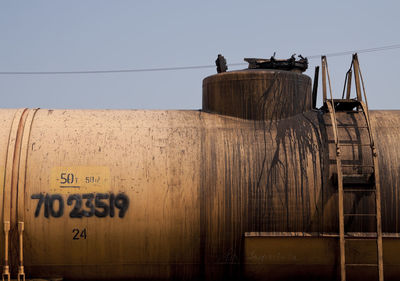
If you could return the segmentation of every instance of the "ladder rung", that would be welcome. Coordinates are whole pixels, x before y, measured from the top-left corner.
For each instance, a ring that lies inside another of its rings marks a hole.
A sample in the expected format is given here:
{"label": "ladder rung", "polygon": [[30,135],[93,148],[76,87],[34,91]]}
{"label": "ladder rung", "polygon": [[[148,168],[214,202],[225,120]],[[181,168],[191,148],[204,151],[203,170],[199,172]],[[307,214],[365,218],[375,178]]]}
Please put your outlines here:
{"label": "ladder rung", "polygon": [[372,188],[365,188],[365,186],[370,186],[374,185],[372,184],[374,183],[372,178],[371,175],[359,175],[346,174],[342,175],[342,181],[344,186],[346,186],[351,189],[355,187],[359,189],[363,189],[361,185],[363,185],[364,187],[364,189],[374,189]]}
{"label": "ladder rung", "polygon": [[[336,126],[339,128],[368,128],[368,126],[357,126],[357,124],[337,124]],[[327,123],[326,126],[332,126],[332,124],[331,123]]]}
{"label": "ladder rung", "polygon": [[[372,176],[374,174],[372,173],[363,173],[349,174],[343,173],[342,176],[345,177],[362,178],[368,178]],[[353,166],[357,166],[357,165],[347,164],[349,165]],[[344,164],[344,165],[348,165],[346,164]]]}
{"label": "ladder rung", "polygon": [[340,141],[338,145],[343,146],[363,146],[367,147],[368,146],[372,146],[371,144],[367,144],[353,143],[340,143]]}
{"label": "ladder rung", "polygon": [[[374,183],[373,173],[347,173],[350,171],[346,171],[346,173],[345,174],[342,170],[342,183],[345,188],[352,189],[352,188],[356,189],[373,189],[372,187]],[[334,184],[338,184],[338,175],[334,172],[332,179]]]}
{"label": "ladder rung", "polygon": [[364,189],[348,188],[344,188],[343,191],[346,192],[376,192],[376,189]]}
{"label": "ladder rung", "polygon": [[337,127],[344,128],[350,127],[351,128],[368,128],[368,126],[357,126],[357,124],[337,124]]}
{"label": "ladder rung", "polygon": [[340,166],[345,167],[352,167],[356,168],[365,167],[374,167],[374,165],[361,165],[347,164],[343,164]]}
{"label": "ladder rung", "polygon": [[[355,98],[347,98],[345,99],[333,99],[334,104],[335,103],[340,103],[338,102],[345,103],[355,103],[359,104],[359,101]],[[330,100],[332,100],[331,98]]]}
{"label": "ladder rung", "polygon": [[345,235],[345,239],[346,237],[363,238],[375,238],[377,237],[377,233],[376,231],[374,232],[346,232]]}
{"label": "ladder rung", "polygon": [[376,264],[346,264],[346,266],[358,266],[363,267],[361,266],[368,267],[377,267],[380,265]]}
{"label": "ladder rung", "polygon": [[345,240],[359,241],[370,240],[375,240],[379,237],[376,236],[370,237],[357,237],[349,236],[345,236]]}
{"label": "ladder rung", "polygon": [[369,217],[373,217],[377,215],[375,214],[344,214],[344,216],[360,216]]}

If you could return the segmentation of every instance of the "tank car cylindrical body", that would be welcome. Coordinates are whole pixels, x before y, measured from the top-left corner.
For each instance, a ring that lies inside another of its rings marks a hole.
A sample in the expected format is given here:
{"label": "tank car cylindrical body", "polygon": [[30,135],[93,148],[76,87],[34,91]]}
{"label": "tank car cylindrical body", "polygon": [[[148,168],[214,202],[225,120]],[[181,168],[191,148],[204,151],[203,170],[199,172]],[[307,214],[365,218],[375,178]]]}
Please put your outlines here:
{"label": "tank car cylindrical body", "polygon": [[[10,221],[9,244],[9,262],[14,273],[18,265],[19,251],[19,222],[23,222],[23,259],[27,277],[62,277],[68,280],[111,279],[203,280],[262,279],[267,276],[281,280],[320,278],[335,280],[337,272],[338,223],[337,194],[333,181],[332,155],[333,151],[329,116],[311,108],[310,79],[302,74],[269,70],[252,70],[219,74],[204,80],[204,111],[92,110],[60,110],[8,109],[0,110],[2,129],[0,133],[0,174],[4,175],[1,210],[3,222]],[[399,209],[400,152],[397,145],[400,132],[400,111],[371,111],[371,117],[379,158],[382,193],[382,214],[384,238],[385,272],[388,281],[400,277],[400,260],[394,252],[400,245],[397,241]],[[338,112],[338,120],[344,124],[362,124],[361,118]],[[362,163],[370,161],[362,157],[363,147],[353,146],[343,153],[354,156]],[[368,208],[368,198],[354,198],[348,208]],[[349,127],[347,139],[365,139],[364,132]],[[369,225],[368,221],[346,221],[355,229]],[[6,232],[2,231],[0,242],[4,246]]]}

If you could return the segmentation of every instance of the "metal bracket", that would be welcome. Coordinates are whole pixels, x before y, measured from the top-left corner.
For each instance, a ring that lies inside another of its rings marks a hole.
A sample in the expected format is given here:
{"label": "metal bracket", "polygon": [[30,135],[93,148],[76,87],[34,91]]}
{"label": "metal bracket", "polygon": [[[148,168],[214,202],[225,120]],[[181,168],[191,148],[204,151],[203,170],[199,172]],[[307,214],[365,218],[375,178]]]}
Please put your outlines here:
{"label": "metal bracket", "polygon": [[4,246],[5,252],[4,259],[4,263],[2,276],[2,280],[5,281],[5,280],[10,281],[10,274],[8,262],[9,247],[8,242],[10,227],[10,221],[5,221],[4,224],[5,243],[5,248]]}
{"label": "metal bracket", "polygon": [[17,280],[20,281],[25,281],[25,279],[24,266],[19,266],[18,271],[18,275]]}
{"label": "metal bracket", "polygon": [[3,266],[3,270],[2,279],[4,281],[10,281],[10,277],[9,266]]}
{"label": "metal bracket", "polygon": [[23,262],[23,236],[24,226],[24,222],[20,221],[18,223],[19,245],[19,254],[20,264],[18,268],[18,277],[17,275],[18,281],[25,281],[25,276]]}

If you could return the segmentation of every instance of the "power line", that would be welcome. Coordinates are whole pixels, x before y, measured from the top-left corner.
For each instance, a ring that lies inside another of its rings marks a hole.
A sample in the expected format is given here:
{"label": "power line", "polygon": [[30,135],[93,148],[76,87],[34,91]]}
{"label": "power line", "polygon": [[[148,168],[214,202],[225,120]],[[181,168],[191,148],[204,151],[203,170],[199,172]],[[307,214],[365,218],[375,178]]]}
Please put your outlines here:
{"label": "power line", "polygon": [[42,75],[48,75],[53,74],[57,75],[72,74],[94,74],[117,73],[122,73],[139,72],[143,72],[166,71],[178,70],[201,69],[206,68],[217,67],[214,65],[201,65],[197,66],[193,66],[171,67],[153,68],[133,69],[122,69],[100,70],[90,70],[68,71],[26,71],[18,72],[20,71],[12,72],[11,71],[5,72],[0,72],[0,74],[11,75],[31,75],[35,74]]}
{"label": "power line", "polygon": [[[199,65],[197,66],[192,66],[170,67],[151,68],[135,69],[122,69],[100,70],[90,70],[68,71],[6,71],[0,72],[0,75],[51,75],[56,74],[54,75],[75,74],[96,74],[119,73],[145,72],[168,71],[183,70],[200,69],[211,68],[215,68],[217,65]],[[246,63],[233,63],[228,66],[233,66],[246,65]]]}
{"label": "power line", "polygon": [[[396,45],[391,45],[373,48],[363,49],[354,50],[350,51],[347,51],[332,53],[325,54],[325,56],[330,57],[341,56],[348,55],[356,53],[360,53],[377,52],[382,51],[395,49],[399,49],[400,48],[400,44],[394,44]],[[312,59],[319,58],[321,57],[321,53],[320,55],[315,55],[307,56],[308,59]]]}
{"label": "power line", "polygon": [[[168,71],[189,70],[200,69],[215,68],[215,65],[198,65],[196,66],[190,66],[168,67],[150,68],[128,69],[119,69],[97,70],[89,70],[67,71],[0,71],[0,75],[58,75],[81,74],[101,74],[124,73],[147,72]],[[394,44],[396,45],[391,45],[372,48],[347,51],[332,53],[325,54],[325,56],[330,57],[341,56],[348,55],[356,53],[360,53],[377,52],[396,49],[400,49],[400,44]],[[247,63],[232,63],[228,66],[242,66],[247,65]],[[313,59],[320,58],[321,54],[317,55],[305,56],[309,59]]]}

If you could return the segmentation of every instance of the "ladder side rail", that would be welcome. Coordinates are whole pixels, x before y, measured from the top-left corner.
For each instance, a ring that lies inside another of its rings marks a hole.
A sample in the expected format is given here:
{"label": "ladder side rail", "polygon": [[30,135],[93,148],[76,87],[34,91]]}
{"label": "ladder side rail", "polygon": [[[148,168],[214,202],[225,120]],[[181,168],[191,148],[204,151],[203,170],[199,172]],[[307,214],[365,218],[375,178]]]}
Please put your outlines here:
{"label": "ladder side rail", "polygon": [[347,86],[349,72],[347,72],[345,76],[344,84],[343,88],[342,97],[340,98],[344,99],[345,92],[348,85]]}
{"label": "ladder side rail", "polygon": [[348,77],[347,90],[346,99],[350,99],[351,90],[352,74],[351,68],[348,73]]}
{"label": "ladder side rail", "polygon": [[376,202],[376,210],[377,214],[376,216],[377,238],[378,255],[379,277],[379,281],[383,281],[384,279],[383,257],[383,251],[382,230],[382,226],[381,219],[382,221],[381,212],[381,194],[380,189],[378,160],[376,156],[373,157],[374,161],[374,168],[375,180],[376,190],[375,194]]}
{"label": "ladder side rail", "polygon": [[368,132],[370,141],[371,148],[372,150],[373,156],[376,155],[376,152],[374,140],[372,129],[372,126],[370,121],[368,109],[366,105],[362,100],[360,103],[360,104],[367,127]]}
{"label": "ladder side rail", "polygon": [[[371,145],[372,145],[373,153],[376,154],[374,142],[374,139],[372,131],[372,127],[370,121],[369,114],[369,110],[367,98],[366,94],[365,87],[363,79],[359,65],[357,54],[355,54],[355,64],[357,64],[357,66],[358,72],[354,75],[360,78],[362,86],[364,99],[365,100],[365,104],[363,108],[363,110],[366,120],[369,133],[370,137]],[[363,104],[360,105],[363,106]]]}
{"label": "ladder side rail", "polygon": [[357,99],[358,101],[362,101],[361,87],[360,82],[360,78],[358,74],[359,74],[359,67],[357,54],[354,54],[353,57],[353,64],[355,80],[356,89]]}
{"label": "ladder side rail", "polygon": [[382,229],[382,224],[381,219],[382,221],[381,210],[381,194],[379,172],[379,165],[376,150],[373,139],[373,134],[368,112],[368,108],[364,102],[360,102],[361,108],[366,121],[369,134],[370,138],[374,170],[375,186],[375,196],[376,204],[375,202],[376,212],[376,220],[377,242],[377,255],[378,261],[379,281],[384,281],[383,255]]}
{"label": "ladder side rail", "polygon": [[[336,159],[337,172],[338,182],[338,199],[339,221],[339,233],[340,255],[340,269],[341,281],[346,281],[346,267],[345,248],[344,225],[344,216],[343,187],[342,168],[341,164],[340,151],[338,136],[337,125],[331,86],[330,79],[326,57],[322,55],[321,60],[322,68],[323,90],[324,102],[328,110],[332,124],[332,128],[333,132],[336,151],[335,155]],[[330,94],[330,99],[327,99],[326,75],[328,79]]]}
{"label": "ladder side rail", "polygon": [[361,82],[363,93],[364,98],[367,110],[368,108],[369,110],[368,104],[365,88],[365,86],[362,75],[361,70],[359,66],[359,63],[357,53],[356,55],[356,61],[358,68],[358,72],[357,74],[359,75]]}
{"label": "ladder side rail", "polygon": [[[323,76],[327,75],[329,86],[330,97],[331,107],[329,110],[331,117],[332,122],[332,126],[334,130],[334,137],[336,148],[336,153],[337,157],[340,153],[340,152],[337,127],[335,110],[333,97],[329,73],[328,64],[325,56],[322,57],[323,72]],[[326,95],[326,78],[324,83],[325,87],[325,97]],[[328,101],[327,98],[326,101]]]}
{"label": "ladder side rail", "polygon": [[340,151],[338,144],[337,137],[336,116],[335,118],[334,108],[332,105],[330,100],[327,100],[326,103],[333,125],[332,127],[334,134],[336,146],[336,163],[337,169],[338,191],[338,200],[339,222],[339,232],[340,254],[341,281],[346,281],[346,262],[345,253],[344,220],[344,216],[343,183],[341,164]]}
{"label": "ladder side rail", "polygon": [[326,57],[324,56],[321,57],[322,73],[322,79],[323,95],[323,102],[325,103],[326,99],[327,101],[327,97],[326,80],[326,64],[325,66]]}
{"label": "ladder side rail", "polygon": [[350,99],[351,85],[352,72],[353,62],[352,62],[349,69],[346,73],[345,78],[342,95],[342,99],[344,99],[345,95],[345,91],[346,93],[346,99]]}

